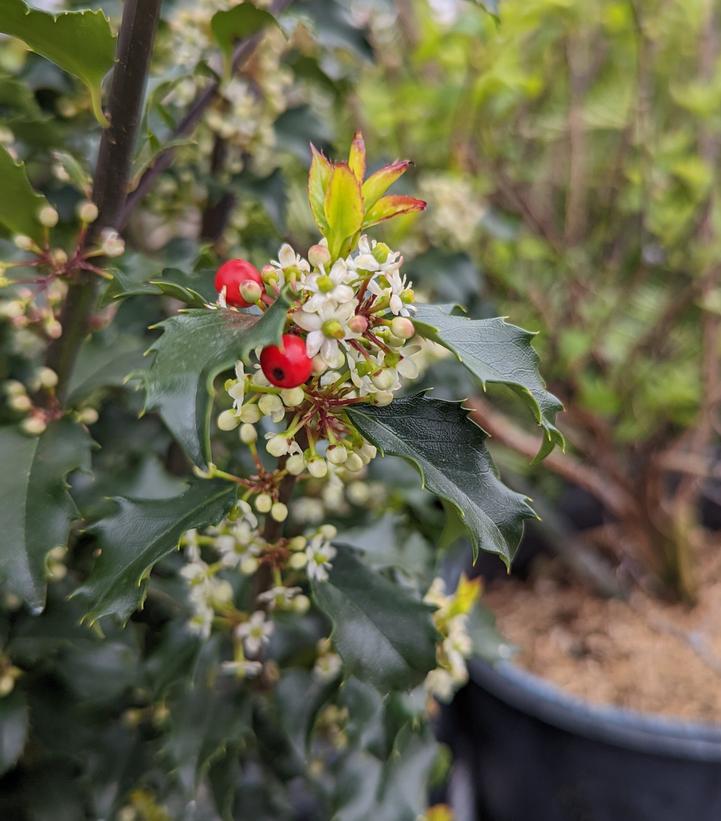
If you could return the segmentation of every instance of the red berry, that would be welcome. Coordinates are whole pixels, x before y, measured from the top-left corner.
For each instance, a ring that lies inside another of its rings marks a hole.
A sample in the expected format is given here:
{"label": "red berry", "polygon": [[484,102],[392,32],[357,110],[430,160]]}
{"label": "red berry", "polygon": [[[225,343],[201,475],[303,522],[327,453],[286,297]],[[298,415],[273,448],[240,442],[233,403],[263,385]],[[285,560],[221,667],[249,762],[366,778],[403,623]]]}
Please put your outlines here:
{"label": "red berry", "polygon": [[219,294],[225,287],[225,297],[227,304],[237,307],[248,307],[251,303],[247,302],[241,294],[239,288],[244,282],[256,282],[262,289],[263,283],[259,272],[249,261],[242,259],[231,259],[220,266],[216,272],[214,284],[216,290]]}
{"label": "red berry", "polygon": [[282,338],[281,346],[272,345],[264,348],[260,356],[260,363],[263,372],[272,385],[283,388],[292,388],[305,383],[312,373],[313,364],[311,358],[307,356],[305,341],[301,337],[286,333]]}

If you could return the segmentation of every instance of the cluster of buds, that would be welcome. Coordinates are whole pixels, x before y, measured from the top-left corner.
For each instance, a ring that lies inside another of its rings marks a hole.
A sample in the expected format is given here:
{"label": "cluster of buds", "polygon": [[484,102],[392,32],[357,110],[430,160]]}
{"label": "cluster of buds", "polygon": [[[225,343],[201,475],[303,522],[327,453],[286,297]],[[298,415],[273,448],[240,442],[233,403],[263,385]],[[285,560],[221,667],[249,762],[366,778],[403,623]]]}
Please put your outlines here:
{"label": "cluster of buds", "polygon": [[425,688],[428,693],[443,701],[449,701],[456,690],[469,680],[466,660],[472,653],[472,643],[467,624],[469,614],[475,605],[480,594],[480,577],[473,580],[469,580],[463,575],[453,596],[446,594],[445,582],[440,578],[434,579],[423,601],[436,607],[433,617],[436,628],[443,638],[437,649],[437,667],[428,674],[425,681]]}

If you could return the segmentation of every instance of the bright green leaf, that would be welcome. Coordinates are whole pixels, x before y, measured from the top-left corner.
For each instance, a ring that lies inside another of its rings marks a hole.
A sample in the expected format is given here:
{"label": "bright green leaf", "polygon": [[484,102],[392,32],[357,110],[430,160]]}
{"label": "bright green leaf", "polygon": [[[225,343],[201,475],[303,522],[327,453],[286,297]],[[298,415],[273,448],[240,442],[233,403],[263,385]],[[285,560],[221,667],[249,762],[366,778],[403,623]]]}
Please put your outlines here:
{"label": "bright green leaf", "polygon": [[96,118],[105,127],[107,122],[101,106],[101,85],[104,77],[112,67],[115,56],[115,41],[107,16],[101,11],[71,11],[54,14],[30,8],[23,0],[3,0],[0,4],[0,32],[16,37],[24,41],[30,49],[52,61],[62,69],[78,78],[87,86]]}
{"label": "bright green leaf", "polygon": [[180,313],[158,324],[164,333],[149,349],[156,355],[150,369],[141,373],[147,392],[146,410],[157,409],[165,423],[193,462],[198,465],[206,465],[210,457],[210,441],[209,430],[214,378],[257,347],[279,342],[285,325],[287,303],[280,297],[263,316],[229,310],[196,309]]}
{"label": "bright green leaf", "polygon": [[85,429],[66,418],[50,424],[42,435],[35,437],[24,436],[16,426],[0,427],[0,463],[6,467],[0,474],[0,519],[4,531],[0,543],[0,573],[6,580],[8,587],[27,602],[32,609],[42,610],[45,600],[45,557],[52,548],[66,545],[71,522],[76,515],[76,509],[67,491],[66,476],[76,469],[89,469],[91,440]]}
{"label": "bright green leaf", "polygon": [[0,146],[0,180],[2,180],[2,196],[0,196],[0,223],[14,234],[28,235],[41,244],[44,230],[37,218],[38,210],[48,204],[47,199],[33,189],[27,177],[24,165],[14,160],[4,147]]}
{"label": "bright green leaf", "polygon": [[359,231],[363,222],[363,204],[360,184],[347,164],[339,163],[334,165],[325,195],[324,206],[324,214],[328,224],[328,232],[327,236],[330,253],[333,259],[343,255],[349,245],[347,241]]}
{"label": "bright green leaf", "polygon": [[114,615],[125,621],[138,606],[142,606],[145,594],[145,583],[153,566],[161,559],[176,549],[180,538],[185,531],[218,523],[235,499],[235,487],[225,482],[210,480],[200,480],[192,483],[181,495],[168,499],[137,500],[117,497],[118,508],[116,512],[93,527],[102,551],[87,582],[74,593],[90,601],[90,607],[85,618],[92,623],[105,616]]}
{"label": "bright green leaf", "polygon": [[211,30],[223,54],[226,70],[229,74],[233,50],[237,41],[251,37],[270,25],[278,26],[278,22],[272,14],[253,5],[249,2],[244,2],[232,8],[216,12],[211,19]]}
{"label": "bright green leaf", "polygon": [[411,397],[397,400],[387,407],[357,406],[348,410],[350,418],[363,435],[379,448],[384,455],[395,455],[404,458],[417,468],[427,489],[448,502],[458,512],[470,536],[475,559],[479,549],[498,554],[508,567],[519,543],[523,530],[523,520],[535,516],[525,497],[507,488],[500,480],[485,445],[486,434],[468,418],[466,410],[458,403],[436,400],[419,394]]}
{"label": "bright green leaf", "polygon": [[544,439],[536,460],[542,459],[557,445],[563,447],[565,440],[555,424],[555,415],[563,409],[560,401],[547,390],[538,370],[538,357],[531,344],[534,334],[507,323],[501,318],[474,320],[453,314],[454,305],[420,305],[413,321],[420,334],[442,345],[455,354],[458,359],[481,383],[485,390],[486,383],[501,383],[509,386],[530,403],[537,421],[543,427]]}
{"label": "bright green leaf", "polygon": [[312,159],[308,179],[308,194],[310,206],[316,223],[321,233],[325,236],[328,232],[328,222],[325,215],[324,207],[326,191],[329,185],[333,171],[333,167],[329,160],[311,144]]}
{"label": "bright green leaf", "polygon": [[354,675],[371,683],[383,692],[395,689],[409,689],[421,683],[428,671],[435,667],[435,644],[437,636],[431,617],[433,609],[423,603],[411,593],[368,569],[347,547],[338,546],[328,582],[313,582],[312,589],[314,600],[330,619],[333,625],[332,641],[344,662],[344,676]]}
{"label": "bright green leaf", "polygon": [[409,161],[398,161],[381,168],[371,175],[362,185],[362,194],[366,211],[368,211],[383,195],[394,182],[402,176],[411,165]]}

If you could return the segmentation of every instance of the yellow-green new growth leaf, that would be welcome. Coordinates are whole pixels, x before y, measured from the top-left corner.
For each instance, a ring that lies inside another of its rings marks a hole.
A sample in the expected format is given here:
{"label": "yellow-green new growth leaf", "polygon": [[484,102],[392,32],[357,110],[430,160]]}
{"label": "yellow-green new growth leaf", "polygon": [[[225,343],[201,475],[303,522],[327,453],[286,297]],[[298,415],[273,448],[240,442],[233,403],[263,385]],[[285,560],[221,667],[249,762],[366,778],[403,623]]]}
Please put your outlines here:
{"label": "yellow-green new growth leaf", "polygon": [[91,441],[86,429],[67,418],[51,423],[42,435],[33,437],[23,435],[16,425],[0,427],[0,463],[5,467],[0,473],[0,520],[2,524],[2,537],[0,541],[0,575],[10,590],[25,600],[32,609],[40,611],[44,605],[46,581],[45,564],[47,553],[54,548],[66,545],[71,521],[78,515],[75,506],[67,491],[66,476],[76,469],[89,470]]}
{"label": "yellow-green new growth leaf", "polygon": [[1,0],[0,5],[0,32],[21,39],[33,51],[52,61],[62,69],[75,76],[85,84],[90,94],[94,113],[98,121],[105,127],[108,123],[101,106],[101,86],[103,78],[112,67],[115,57],[115,41],[107,16],[100,10],[68,11],[54,14],[30,8],[23,0]]}
{"label": "yellow-green new growth leaf", "polygon": [[349,167],[354,174],[358,181],[362,183],[365,176],[366,168],[366,149],[363,134],[359,131],[355,132],[350,148],[348,163]]}
{"label": "yellow-green new growth leaf", "polygon": [[48,203],[45,197],[35,191],[29,181],[23,163],[15,161],[5,148],[0,145],[0,177],[2,187],[0,194],[0,223],[14,234],[26,235],[41,243],[43,235],[43,229],[37,217],[38,211]]}
{"label": "yellow-green new growth leaf", "polygon": [[351,240],[361,229],[364,213],[360,183],[346,163],[339,163],[334,165],[325,195],[324,206],[324,215],[328,225],[327,239],[332,259],[342,256],[350,250]]}
{"label": "yellow-green new growth leaf", "polygon": [[508,567],[520,542],[524,520],[536,516],[526,498],[505,486],[499,478],[485,443],[487,436],[482,429],[473,423],[460,403],[437,400],[419,394],[414,396],[397,400],[385,407],[362,405],[349,408],[348,413],[354,426],[385,455],[396,455],[408,461],[419,471],[425,487],[450,505],[460,518],[470,538],[475,559],[480,549],[497,554]]}
{"label": "yellow-green new growth leaf", "polygon": [[362,185],[362,194],[366,211],[367,213],[385,193],[391,185],[401,177],[412,164],[408,161],[398,161],[381,168],[371,175]]}
{"label": "yellow-green new growth leaf", "polygon": [[328,222],[326,218],[324,209],[326,192],[333,172],[333,167],[330,161],[312,144],[310,145],[312,157],[308,180],[308,194],[310,207],[319,230],[324,237],[328,232]]}
{"label": "yellow-green new growth leaf", "polygon": [[555,415],[563,409],[560,401],[547,390],[538,369],[538,357],[531,344],[534,334],[506,322],[501,318],[475,320],[454,314],[455,305],[419,305],[414,320],[415,327],[421,335],[438,343],[454,353],[458,359],[481,383],[485,390],[486,383],[498,383],[508,385],[529,403],[539,425],[543,428],[544,438],[536,460],[543,459],[556,445],[564,447],[564,437],[555,425]]}

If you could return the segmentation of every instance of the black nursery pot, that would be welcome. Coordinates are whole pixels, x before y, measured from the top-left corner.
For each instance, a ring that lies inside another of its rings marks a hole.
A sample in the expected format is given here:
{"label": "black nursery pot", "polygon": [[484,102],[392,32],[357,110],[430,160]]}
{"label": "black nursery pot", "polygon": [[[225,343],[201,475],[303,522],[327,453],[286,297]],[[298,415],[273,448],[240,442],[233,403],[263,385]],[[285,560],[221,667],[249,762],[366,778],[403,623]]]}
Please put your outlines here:
{"label": "black nursery pot", "polygon": [[471,682],[458,695],[446,716],[453,751],[473,792],[477,821],[721,821],[721,726],[688,723],[616,708],[596,707],[564,693],[535,676],[505,662],[494,666],[479,661],[471,665]]}

